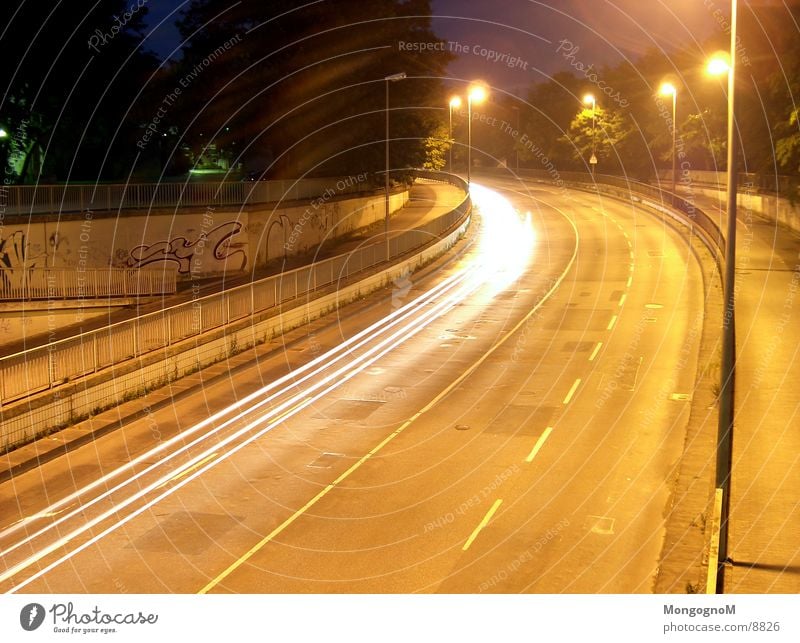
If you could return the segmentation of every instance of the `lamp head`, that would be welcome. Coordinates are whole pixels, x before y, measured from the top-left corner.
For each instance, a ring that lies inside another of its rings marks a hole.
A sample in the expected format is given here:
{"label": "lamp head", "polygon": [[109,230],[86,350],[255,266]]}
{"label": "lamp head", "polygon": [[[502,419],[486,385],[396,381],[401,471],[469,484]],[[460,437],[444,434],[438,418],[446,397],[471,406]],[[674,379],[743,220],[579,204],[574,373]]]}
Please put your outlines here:
{"label": "lamp head", "polygon": [[708,62],[706,67],[706,71],[709,75],[716,76],[726,74],[730,69],[730,56],[722,52],[720,52],[711,57]]}
{"label": "lamp head", "polygon": [[663,82],[659,88],[659,94],[666,96],[674,96],[678,93],[675,85],[669,82]]}
{"label": "lamp head", "polygon": [[473,84],[469,89],[469,98],[472,103],[478,103],[482,102],[486,99],[487,95],[487,90],[483,84]]}

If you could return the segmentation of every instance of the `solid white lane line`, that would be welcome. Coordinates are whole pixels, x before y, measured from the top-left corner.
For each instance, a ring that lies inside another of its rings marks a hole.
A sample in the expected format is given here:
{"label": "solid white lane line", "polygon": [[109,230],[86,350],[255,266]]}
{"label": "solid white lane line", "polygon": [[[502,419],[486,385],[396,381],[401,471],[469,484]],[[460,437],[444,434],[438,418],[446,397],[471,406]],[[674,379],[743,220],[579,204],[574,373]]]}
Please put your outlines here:
{"label": "solid white lane line", "polygon": [[[214,430],[204,433],[175,451],[161,457],[141,471],[107,489],[101,494],[90,500],[80,502],[78,508],[30,534],[25,539],[0,552],[1,558],[20,546],[41,535],[154,470],[162,466],[182,453],[196,446],[235,422],[245,418],[259,408],[271,402],[295,387],[322,373],[357,349],[374,340],[379,333],[385,333],[419,312],[409,307],[432,301],[435,295],[455,291],[467,277],[470,271],[466,270],[445,282],[448,288],[442,288],[438,285],[402,308],[386,317],[383,321],[394,318],[392,322],[379,329],[380,321],[365,329],[373,333],[370,337],[362,331],[324,354],[189,428],[100,478],[54,503],[38,514],[51,514],[61,506],[76,499],[169,447],[180,442],[226,414],[234,411],[273,388],[288,382],[290,387],[276,391],[245,410],[215,426]],[[0,539],[21,528],[22,524],[17,523],[0,532]],[[278,414],[283,407],[267,410],[262,419]],[[295,377],[318,363],[319,367],[299,378]],[[342,347],[357,340],[347,353],[342,353]],[[189,467],[198,459],[188,462]],[[329,358],[328,363],[319,363]]]}
{"label": "solid white lane line", "polygon": [[[9,593],[15,592],[82,551],[187,484],[214,466],[225,460],[288,418],[341,385],[427,326],[431,317],[438,318],[454,305],[450,298],[462,299],[481,286],[479,282],[458,291],[411,321],[408,327],[399,330],[330,375],[271,410],[271,414],[279,413],[296,404],[295,410],[290,414],[286,413],[278,420],[273,420],[244,441],[225,452],[217,459],[205,465],[190,476],[168,489],[140,508],[111,525],[98,535],[63,556],[45,568],[15,586]],[[0,575],[0,582],[7,580],[49,554],[65,545],[75,538],[167,482],[174,473],[170,472],[116,504],[111,508],[7,570]],[[192,464],[208,457],[212,448],[217,449],[227,445],[265,422],[265,417],[260,417],[216,444],[194,458]],[[298,399],[326,386],[324,390],[298,404]]]}
{"label": "solid white lane line", "polygon": [[302,508],[293,514],[205,586],[197,593],[206,594],[228,577],[250,558],[262,549],[337,485],[358,469],[361,465],[412,424],[421,416],[434,408],[458,386],[469,377],[492,355],[529,321],[550,298],[556,291],[571,270],[576,260],[579,244],[579,234],[574,222],[559,209],[553,207],[563,215],[573,228],[576,239],[575,248],[567,266],[549,290],[542,298],[522,319],[477,360],[424,407],[410,418],[338,478],[305,504]]}

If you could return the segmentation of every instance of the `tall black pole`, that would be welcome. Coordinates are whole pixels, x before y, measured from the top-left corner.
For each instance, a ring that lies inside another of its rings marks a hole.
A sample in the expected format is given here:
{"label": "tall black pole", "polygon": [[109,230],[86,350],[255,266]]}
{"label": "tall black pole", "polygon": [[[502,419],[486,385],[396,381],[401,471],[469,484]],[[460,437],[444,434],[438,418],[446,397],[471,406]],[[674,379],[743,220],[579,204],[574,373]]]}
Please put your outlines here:
{"label": "tall black pole", "polygon": [[468,142],[467,177],[467,185],[469,189],[471,179],[471,119],[471,109],[472,99],[471,92],[469,92],[468,97]]}
{"label": "tall black pole", "polygon": [[674,194],[676,190],[676,144],[677,124],[676,117],[677,95],[677,88],[673,87],[672,97],[673,99],[673,110],[672,153],[672,193]]}
{"label": "tall black pole", "polygon": [[389,224],[389,212],[390,208],[389,197],[389,78],[385,78],[385,100],[386,104],[385,109],[385,223],[384,227],[385,235],[385,246],[386,261],[390,261]]}
{"label": "tall black pole", "polygon": [[717,442],[716,488],[722,490],[722,507],[720,519],[720,531],[717,593],[723,593],[725,564],[729,561],[728,546],[728,533],[730,509],[730,484],[732,460],[732,442],[734,423],[735,330],[735,296],[736,204],[737,192],[735,97],[737,13],[737,0],[732,0],[731,19],[731,47],[728,74],[727,187],[727,232],[725,242],[725,278],[724,285],[725,305],[723,313],[723,337],[719,416]]}

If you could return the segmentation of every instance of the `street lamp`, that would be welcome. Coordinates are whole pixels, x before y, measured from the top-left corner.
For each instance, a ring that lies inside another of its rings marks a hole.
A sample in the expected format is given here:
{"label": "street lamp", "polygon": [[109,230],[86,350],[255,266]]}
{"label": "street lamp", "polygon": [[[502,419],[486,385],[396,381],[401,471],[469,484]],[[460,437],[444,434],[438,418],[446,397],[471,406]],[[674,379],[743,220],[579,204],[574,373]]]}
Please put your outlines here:
{"label": "street lamp", "polygon": [[730,503],[730,483],[732,460],[732,437],[734,425],[735,324],[735,298],[734,294],[735,272],[737,186],[735,113],[735,70],[737,27],[737,0],[731,0],[730,56],[714,56],[708,63],[707,72],[716,76],[727,72],[728,87],[727,94],[728,110],[727,119],[727,229],[725,241],[725,277],[723,286],[725,303],[723,314],[723,338],[718,428],[717,437],[716,485],[717,493],[722,495],[718,564],[717,591],[721,593],[724,586],[724,565],[728,560],[728,527]]}
{"label": "street lamp", "polygon": [[677,128],[676,113],[677,89],[671,82],[663,82],[660,87],[659,92],[661,95],[670,96],[672,97],[672,188],[671,190],[674,195],[676,189],[676,138]]}
{"label": "street lamp", "polygon": [[385,94],[386,98],[385,115],[385,225],[386,251],[386,261],[388,262],[390,258],[389,227],[389,212],[390,208],[389,203],[389,83],[404,79],[406,78],[406,73],[403,72],[391,75],[384,78],[385,82]]}
{"label": "street lamp", "polygon": [[485,87],[481,84],[473,84],[468,91],[468,152],[467,175],[467,183],[469,188],[471,177],[471,120],[472,122],[471,111],[473,102],[479,103],[485,100],[487,95]]}
{"label": "street lamp", "polygon": [[453,171],[452,153],[453,143],[453,128],[452,124],[453,114],[453,110],[460,108],[462,102],[460,96],[452,96],[449,102],[449,172]]}
{"label": "street lamp", "polygon": [[595,166],[597,164],[596,149],[596,99],[593,94],[589,93],[582,98],[585,105],[591,103],[592,107],[592,155],[589,162],[590,163],[592,176],[594,176]]}
{"label": "street lamp", "polygon": [[[512,106],[511,108],[516,114],[516,136],[519,136],[520,126],[520,110],[518,106]],[[515,166],[515,173],[518,174],[519,172],[519,152],[517,146],[517,141],[515,138],[514,144]]]}

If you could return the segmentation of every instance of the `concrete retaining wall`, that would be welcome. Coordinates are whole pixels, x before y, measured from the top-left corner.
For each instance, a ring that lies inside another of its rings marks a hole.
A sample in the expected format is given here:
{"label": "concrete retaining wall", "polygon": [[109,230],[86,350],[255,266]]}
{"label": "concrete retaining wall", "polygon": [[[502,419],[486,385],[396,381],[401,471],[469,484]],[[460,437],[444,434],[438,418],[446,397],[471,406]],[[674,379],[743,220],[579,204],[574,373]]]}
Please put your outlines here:
{"label": "concrete retaining wall", "polygon": [[4,409],[1,414],[3,441],[0,447],[23,443],[51,429],[68,425],[108,407],[138,396],[151,389],[157,388],[199,369],[225,359],[233,353],[261,343],[387,285],[398,278],[441,255],[454,245],[466,230],[471,219],[467,218],[456,230],[440,241],[419,253],[386,269],[310,301],[298,302],[297,306],[263,318],[246,318],[226,328],[193,338],[142,358],[119,364],[73,383],[68,383],[50,391],[27,398]]}
{"label": "concrete retaining wall", "polygon": [[[786,199],[780,198],[774,195],[761,194],[748,190],[746,185],[738,187],[737,206],[740,210],[746,209],[771,221],[776,221],[800,234],[800,204],[792,204]],[[724,208],[726,203],[726,192],[718,189],[694,186],[692,191],[696,194],[701,194],[719,201]]]}
{"label": "concrete retaining wall", "polygon": [[[26,218],[18,216],[7,218],[0,227],[0,264],[10,270],[27,270],[38,267],[53,267],[83,269],[115,267],[157,267],[166,265],[177,269],[179,279],[247,270],[273,259],[304,252],[325,240],[338,237],[382,219],[385,211],[384,196],[380,191],[343,199],[333,190],[312,201],[249,206],[245,209],[227,206],[199,208],[163,209],[149,211],[87,212],[59,216],[39,215]],[[390,211],[397,211],[409,200],[408,191],[399,191],[390,196]]]}

